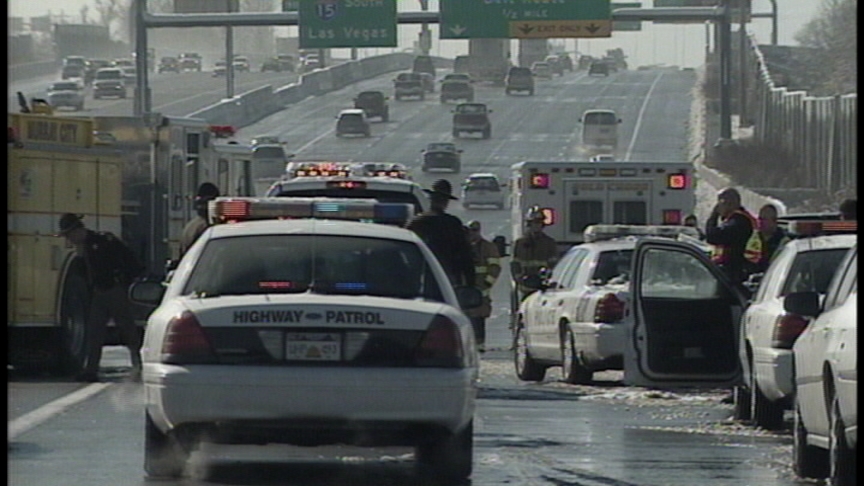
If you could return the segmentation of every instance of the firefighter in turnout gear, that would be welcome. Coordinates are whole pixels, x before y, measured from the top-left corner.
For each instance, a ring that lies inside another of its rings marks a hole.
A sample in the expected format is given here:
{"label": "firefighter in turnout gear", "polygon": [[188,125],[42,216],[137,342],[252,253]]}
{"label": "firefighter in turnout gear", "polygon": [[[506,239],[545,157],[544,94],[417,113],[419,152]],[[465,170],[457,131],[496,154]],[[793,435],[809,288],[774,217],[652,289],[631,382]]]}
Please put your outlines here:
{"label": "firefighter in turnout gear", "polygon": [[527,211],[525,221],[527,226],[525,234],[514,242],[513,257],[511,261],[511,275],[516,287],[516,297],[511,304],[511,310],[515,316],[520,301],[533,292],[522,285],[522,279],[529,275],[539,275],[542,268],[551,269],[558,258],[558,251],[556,241],[543,232],[545,216],[539,207],[534,206]]}
{"label": "firefighter in turnout gear", "polygon": [[741,206],[740,193],[733,188],[728,188],[718,192],[718,201],[706,223],[706,242],[712,245],[711,260],[726,272],[733,282],[742,283],[747,280],[748,276],[756,271],[759,263],[762,258],[762,241],[759,235],[757,220]]}
{"label": "firefighter in turnout gear", "polygon": [[480,221],[472,220],[466,225],[474,257],[475,271],[475,287],[480,290],[483,296],[483,304],[479,307],[466,310],[466,314],[471,320],[474,329],[478,350],[482,352],[485,351],[485,321],[491,314],[491,290],[501,273],[500,256],[495,244],[482,237]]}

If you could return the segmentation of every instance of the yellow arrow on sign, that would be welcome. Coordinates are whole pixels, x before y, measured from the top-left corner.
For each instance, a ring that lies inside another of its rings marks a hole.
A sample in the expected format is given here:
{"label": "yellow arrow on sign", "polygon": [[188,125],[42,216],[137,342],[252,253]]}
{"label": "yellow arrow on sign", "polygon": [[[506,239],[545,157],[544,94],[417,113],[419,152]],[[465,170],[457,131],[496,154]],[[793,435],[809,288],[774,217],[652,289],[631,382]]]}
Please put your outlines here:
{"label": "yellow arrow on sign", "polygon": [[575,38],[598,37],[611,37],[612,27],[612,20],[547,20],[543,21],[517,21],[509,22],[509,37],[514,38]]}

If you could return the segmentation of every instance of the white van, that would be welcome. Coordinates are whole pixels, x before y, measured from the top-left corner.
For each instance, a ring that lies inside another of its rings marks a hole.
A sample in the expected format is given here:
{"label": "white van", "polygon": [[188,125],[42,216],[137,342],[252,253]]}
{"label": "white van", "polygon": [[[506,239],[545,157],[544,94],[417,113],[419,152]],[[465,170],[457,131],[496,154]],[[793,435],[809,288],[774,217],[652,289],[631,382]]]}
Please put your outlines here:
{"label": "white van", "polygon": [[583,146],[601,148],[601,147],[615,149],[617,148],[617,126],[621,121],[613,110],[603,109],[591,109],[585,111],[579,121],[582,125],[582,140]]}

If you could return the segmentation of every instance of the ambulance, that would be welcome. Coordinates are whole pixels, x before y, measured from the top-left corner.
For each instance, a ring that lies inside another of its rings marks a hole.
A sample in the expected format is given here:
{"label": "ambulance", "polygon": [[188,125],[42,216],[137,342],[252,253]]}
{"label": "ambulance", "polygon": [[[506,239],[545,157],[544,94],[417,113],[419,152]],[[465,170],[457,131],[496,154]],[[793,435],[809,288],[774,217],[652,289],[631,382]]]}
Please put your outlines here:
{"label": "ambulance", "polygon": [[525,227],[524,218],[529,208],[538,206],[544,215],[545,233],[555,239],[562,253],[572,246],[583,242],[585,228],[599,224],[651,225],[681,225],[686,215],[692,213],[695,207],[695,169],[690,162],[583,162],[561,161],[524,161],[512,165],[511,178],[512,237],[514,241],[522,236]]}

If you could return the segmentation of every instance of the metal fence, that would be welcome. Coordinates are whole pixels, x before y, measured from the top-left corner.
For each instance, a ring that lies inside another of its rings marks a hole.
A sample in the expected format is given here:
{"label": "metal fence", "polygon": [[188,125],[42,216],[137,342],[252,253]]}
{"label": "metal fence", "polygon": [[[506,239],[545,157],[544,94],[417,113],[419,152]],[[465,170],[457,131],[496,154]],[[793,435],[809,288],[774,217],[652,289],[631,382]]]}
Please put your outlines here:
{"label": "metal fence", "polygon": [[748,118],[754,122],[753,136],[762,146],[775,147],[792,158],[795,168],[803,171],[807,185],[803,188],[827,192],[832,194],[842,190],[857,192],[857,93],[824,97],[808,96],[807,91],[789,91],[786,87],[776,87],[763,55],[752,36],[750,36],[747,65],[748,70],[747,95]]}

